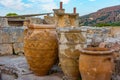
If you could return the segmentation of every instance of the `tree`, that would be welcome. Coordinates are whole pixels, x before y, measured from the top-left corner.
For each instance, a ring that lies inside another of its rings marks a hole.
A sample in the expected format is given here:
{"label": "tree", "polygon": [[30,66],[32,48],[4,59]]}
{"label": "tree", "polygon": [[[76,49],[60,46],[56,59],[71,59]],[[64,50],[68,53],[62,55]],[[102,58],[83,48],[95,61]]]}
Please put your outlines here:
{"label": "tree", "polygon": [[15,13],[10,13],[6,14],[6,16],[17,16],[19,14]]}
{"label": "tree", "polygon": [[111,26],[109,23],[98,23],[94,26],[100,27]]}
{"label": "tree", "polygon": [[113,22],[103,23],[99,23],[95,24],[95,26],[99,27],[112,26],[120,26],[120,22],[119,21],[117,22]]}

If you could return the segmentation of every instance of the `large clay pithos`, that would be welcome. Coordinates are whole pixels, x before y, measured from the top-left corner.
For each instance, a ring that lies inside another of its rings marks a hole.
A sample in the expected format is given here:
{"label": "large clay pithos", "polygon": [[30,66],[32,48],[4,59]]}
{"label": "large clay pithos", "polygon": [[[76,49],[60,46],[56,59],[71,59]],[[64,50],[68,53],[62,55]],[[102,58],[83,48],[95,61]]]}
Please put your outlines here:
{"label": "large clay pithos", "polygon": [[57,36],[56,32],[55,27],[54,25],[43,25],[31,24],[28,26],[28,30],[25,30],[24,45],[24,50],[26,58],[31,70],[37,75],[42,76],[46,75],[55,62],[57,58],[58,44]]}
{"label": "large clay pithos", "polygon": [[98,48],[94,47],[96,48],[88,48],[81,50],[81,54],[79,60],[79,68],[82,78],[82,80],[111,80],[112,71],[113,69],[113,65],[114,65],[112,60],[113,56],[113,51],[110,50],[106,48]]}
{"label": "large clay pithos", "polygon": [[58,28],[57,30],[59,38],[59,56],[60,64],[64,74],[66,79],[64,80],[78,80],[79,76],[80,78],[79,67],[78,62],[80,54],[80,53],[79,49],[83,47],[85,45],[81,44],[85,42],[85,39],[81,33],[81,32],[80,28],[71,28],[67,27],[69,28]]}

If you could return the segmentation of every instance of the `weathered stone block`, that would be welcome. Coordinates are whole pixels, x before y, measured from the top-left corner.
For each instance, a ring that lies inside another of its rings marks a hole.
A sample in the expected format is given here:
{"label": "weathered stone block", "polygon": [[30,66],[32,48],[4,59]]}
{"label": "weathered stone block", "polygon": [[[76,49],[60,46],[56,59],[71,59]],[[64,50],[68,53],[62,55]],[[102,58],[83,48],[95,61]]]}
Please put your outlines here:
{"label": "weathered stone block", "polygon": [[24,28],[22,27],[17,27],[12,29],[12,34],[13,42],[23,42],[24,36]]}
{"label": "weathered stone block", "polygon": [[23,44],[24,43],[14,43],[13,46],[14,50],[16,54],[23,53],[24,53]]}
{"label": "weathered stone block", "polygon": [[0,55],[5,55],[12,54],[13,53],[12,48],[12,44],[0,44]]}
{"label": "weathered stone block", "polygon": [[86,45],[82,44],[73,44],[75,45],[71,44],[73,45],[67,44],[60,44],[59,47],[59,54],[60,54],[64,55],[68,57],[79,58],[80,53],[80,49],[84,47]]}
{"label": "weathered stone block", "polygon": [[9,28],[1,28],[1,36],[2,42],[0,43],[12,43],[13,42],[12,37],[12,28],[8,27]]}
{"label": "weathered stone block", "polygon": [[61,28],[60,32],[58,29],[59,43],[63,44],[67,43],[74,44],[85,43],[86,41],[86,40],[82,33],[81,34],[81,30],[75,30],[80,28],[72,28],[74,29],[70,28],[67,29]]}
{"label": "weathered stone block", "polygon": [[0,27],[9,27],[8,24],[8,19],[6,18],[0,18]]}
{"label": "weathered stone block", "polygon": [[118,27],[111,27],[111,35],[113,36],[117,36],[115,35],[120,34],[120,28]]}
{"label": "weathered stone block", "polygon": [[82,32],[81,33],[86,40],[87,37],[87,33],[84,31]]}
{"label": "weathered stone block", "polygon": [[23,42],[24,34],[24,28],[22,27],[8,27],[6,28],[1,28],[0,30],[0,34],[1,38],[0,39],[0,43],[10,43],[19,42]]}
{"label": "weathered stone block", "polygon": [[73,51],[74,50],[81,50],[79,49],[84,48],[84,44],[60,44],[59,47],[60,52],[61,50],[65,50],[69,49]]}

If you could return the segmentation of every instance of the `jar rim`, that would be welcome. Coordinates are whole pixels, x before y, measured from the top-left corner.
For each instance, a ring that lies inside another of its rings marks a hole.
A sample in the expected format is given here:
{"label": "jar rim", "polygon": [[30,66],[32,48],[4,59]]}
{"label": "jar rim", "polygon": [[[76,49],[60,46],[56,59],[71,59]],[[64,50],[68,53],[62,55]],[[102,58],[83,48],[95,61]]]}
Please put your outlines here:
{"label": "jar rim", "polygon": [[114,52],[115,51],[107,48],[94,47],[88,47],[90,48],[85,48],[80,50],[82,53],[89,54],[101,55],[104,54],[110,54]]}

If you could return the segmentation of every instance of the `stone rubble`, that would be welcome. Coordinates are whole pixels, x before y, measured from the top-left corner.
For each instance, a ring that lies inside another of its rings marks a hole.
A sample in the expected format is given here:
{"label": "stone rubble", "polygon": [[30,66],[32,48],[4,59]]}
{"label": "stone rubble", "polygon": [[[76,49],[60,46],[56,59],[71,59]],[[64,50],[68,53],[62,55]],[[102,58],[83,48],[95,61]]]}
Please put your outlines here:
{"label": "stone rubble", "polygon": [[[55,73],[48,76],[44,76],[42,77],[34,75],[32,71],[31,72],[24,56],[2,56],[1,58],[0,56],[0,61],[3,61],[1,62],[0,63],[0,72],[1,78],[0,76],[1,79],[0,80],[62,80],[62,76],[63,76],[60,71],[60,73]],[[58,67],[54,68],[55,69]]]}

